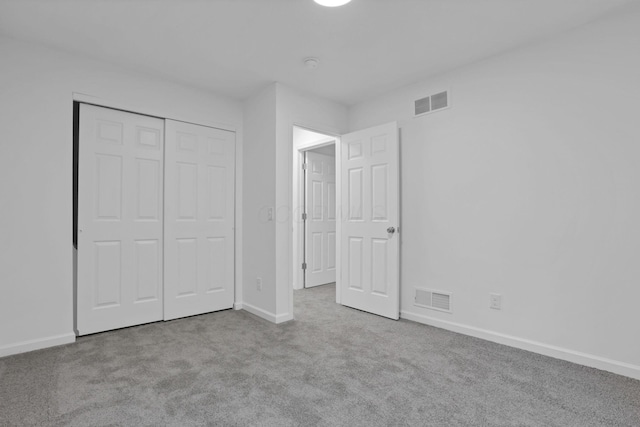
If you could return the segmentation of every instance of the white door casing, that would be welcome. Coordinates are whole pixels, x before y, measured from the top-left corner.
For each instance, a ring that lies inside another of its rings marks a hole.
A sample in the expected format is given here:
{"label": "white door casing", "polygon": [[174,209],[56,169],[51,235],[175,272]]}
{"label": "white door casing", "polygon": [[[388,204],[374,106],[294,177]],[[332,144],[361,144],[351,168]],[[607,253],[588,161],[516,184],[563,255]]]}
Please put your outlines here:
{"label": "white door casing", "polygon": [[235,133],[228,131],[166,119],[165,182],[165,285],[164,316],[166,320],[231,308],[234,302],[234,197]]}
{"label": "white door casing", "polygon": [[83,335],[160,320],[163,316],[162,236],[163,212],[163,159],[164,123],[162,119],[89,105],[80,104],[79,146],[77,324],[79,334]]}
{"label": "white door casing", "polygon": [[305,253],[306,267],[304,284],[306,288],[336,282],[336,192],[335,169],[335,157],[308,151],[306,157],[305,212],[307,216],[305,223]]}
{"label": "white door casing", "polygon": [[340,282],[341,304],[397,320],[399,316],[399,236],[397,232],[399,224],[399,140],[397,122],[387,124],[344,135],[341,139],[341,196],[341,278]]}

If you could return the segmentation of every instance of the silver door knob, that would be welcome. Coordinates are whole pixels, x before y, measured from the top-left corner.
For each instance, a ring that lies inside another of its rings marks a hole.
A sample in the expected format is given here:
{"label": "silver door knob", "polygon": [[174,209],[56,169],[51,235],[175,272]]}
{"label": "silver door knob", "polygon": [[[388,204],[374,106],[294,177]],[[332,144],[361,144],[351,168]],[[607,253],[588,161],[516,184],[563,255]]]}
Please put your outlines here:
{"label": "silver door knob", "polygon": [[395,233],[396,230],[395,227],[388,227],[387,229],[387,233],[391,234]]}

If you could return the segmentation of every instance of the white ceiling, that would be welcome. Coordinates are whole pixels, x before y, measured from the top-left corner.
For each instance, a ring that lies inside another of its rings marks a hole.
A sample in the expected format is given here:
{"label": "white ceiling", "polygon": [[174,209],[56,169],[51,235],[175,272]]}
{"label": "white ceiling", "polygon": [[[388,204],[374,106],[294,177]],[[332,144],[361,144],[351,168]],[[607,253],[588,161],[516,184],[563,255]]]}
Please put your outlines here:
{"label": "white ceiling", "polygon": [[[244,99],[271,82],[278,81],[297,89],[350,105],[429,76],[581,25],[633,0],[354,0],[348,5],[337,8],[325,8],[307,0],[0,0],[0,34],[43,44],[121,65],[129,69],[161,76],[239,99]],[[306,69],[301,61],[308,56],[320,57],[321,65],[315,70]]]}

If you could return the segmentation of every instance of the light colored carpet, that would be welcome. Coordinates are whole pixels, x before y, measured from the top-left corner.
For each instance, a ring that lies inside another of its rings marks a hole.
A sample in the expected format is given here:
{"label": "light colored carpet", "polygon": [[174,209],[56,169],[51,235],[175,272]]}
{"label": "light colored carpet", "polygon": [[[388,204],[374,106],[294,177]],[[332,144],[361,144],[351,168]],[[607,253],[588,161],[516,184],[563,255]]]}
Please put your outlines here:
{"label": "light colored carpet", "polygon": [[80,338],[75,344],[0,359],[0,426],[202,426],[207,425],[316,426],[640,426],[640,382],[631,379],[407,321],[392,321],[334,304],[335,286],[323,286],[295,292],[295,321],[276,326],[243,311],[226,311],[163,323],[157,323]]}

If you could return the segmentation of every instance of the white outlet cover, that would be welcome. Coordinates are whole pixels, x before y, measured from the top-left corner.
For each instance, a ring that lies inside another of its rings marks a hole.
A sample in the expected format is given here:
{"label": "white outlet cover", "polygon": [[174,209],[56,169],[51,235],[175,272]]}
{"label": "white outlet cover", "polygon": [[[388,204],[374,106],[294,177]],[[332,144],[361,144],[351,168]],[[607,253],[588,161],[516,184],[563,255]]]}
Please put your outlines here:
{"label": "white outlet cover", "polygon": [[499,294],[490,294],[490,308],[493,309],[497,310],[501,310],[501,295]]}

